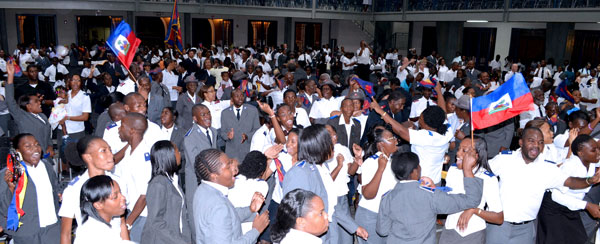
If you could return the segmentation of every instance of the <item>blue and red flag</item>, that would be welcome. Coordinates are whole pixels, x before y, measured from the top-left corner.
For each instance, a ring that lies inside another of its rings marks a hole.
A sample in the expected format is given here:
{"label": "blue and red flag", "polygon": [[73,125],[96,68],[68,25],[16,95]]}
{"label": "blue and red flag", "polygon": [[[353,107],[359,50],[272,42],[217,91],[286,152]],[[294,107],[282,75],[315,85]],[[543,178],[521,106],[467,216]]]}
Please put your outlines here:
{"label": "blue and red flag", "polygon": [[[24,201],[27,190],[28,180],[29,177],[26,165],[23,161],[17,162],[13,162],[12,158],[8,160],[7,169],[12,172],[14,168],[12,164],[18,164],[24,169],[25,169],[21,176],[16,183],[16,186],[11,198],[11,201],[8,207],[7,212],[6,227],[8,230],[17,231],[22,224],[20,220],[23,215],[25,215],[23,208]],[[11,157],[10,155],[7,157]]]}
{"label": "blue and red flag", "polygon": [[14,77],[21,77],[23,74],[20,65],[15,61],[13,57],[10,57],[9,60],[9,64],[13,65],[14,63]]}
{"label": "blue and red flag", "polygon": [[183,46],[182,41],[181,26],[178,11],[177,4],[177,0],[175,0],[172,15],[169,24],[164,42],[172,46],[175,50],[179,52],[179,54],[183,54]]}
{"label": "blue and red flag", "polygon": [[473,129],[483,129],[498,124],[519,114],[524,111],[533,110],[533,98],[522,74],[518,73],[494,91],[487,95],[478,97],[472,99],[472,105],[471,118],[473,125]]}
{"label": "blue and red flag", "polygon": [[141,41],[140,39],[136,38],[135,33],[131,29],[129,25],[124,21],[122,21],[113,32],[107,40],[107,44],[118,58],[121,63],[128,69],[137,51],[138,46],[140,45]]}
{"label": "blue and red flag", "polygon": [[249,83],[247,79],[243,79],[241,84],[239,88],[244,91],[245,91],[245,93],[246,97],[250,97],[250,93],[251,89],[249,86]]}
{"label": "blue and red flag", "polygon": [[558,86],[555,91],[555,93],[557,96],[565,98],[565,99],[574,104],[575,103],[574,98],[570,91],[569,91],[567,87],[568,79],[564,79]]}
{"label": "blue and red flag", "polygon": [[372,83],[365,81],[361,79],[356,76],[355,75],[352,79],[352,80],[357,82],[362,88],[365,92],[365,95],[368,97],[369,101],[371,97],[375,96],[375,92],[374,92]]}

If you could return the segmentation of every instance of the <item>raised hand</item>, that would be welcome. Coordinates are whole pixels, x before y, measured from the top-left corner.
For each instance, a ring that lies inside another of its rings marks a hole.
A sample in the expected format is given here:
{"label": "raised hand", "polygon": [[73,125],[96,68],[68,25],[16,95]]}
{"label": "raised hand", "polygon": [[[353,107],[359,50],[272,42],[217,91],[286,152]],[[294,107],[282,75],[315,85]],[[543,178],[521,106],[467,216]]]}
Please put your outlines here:
{"label": "raised hand", "polygon": [[265,200],[264,196],[260,193],[259,192],[255,192],[252,198],[251,203],[249,207],[251,212],[256,212],[260,209],[263,204]]}

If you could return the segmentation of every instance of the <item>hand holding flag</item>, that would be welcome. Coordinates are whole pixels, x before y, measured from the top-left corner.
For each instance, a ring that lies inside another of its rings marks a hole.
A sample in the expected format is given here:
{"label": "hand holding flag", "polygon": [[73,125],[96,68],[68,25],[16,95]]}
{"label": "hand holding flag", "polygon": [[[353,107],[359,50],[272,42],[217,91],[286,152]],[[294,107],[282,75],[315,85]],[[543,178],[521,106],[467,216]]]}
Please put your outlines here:
{"label": "hand holding flag", "polygon": [[136,38],[135,34],[131,29],[129,25],[124,21],[122,21],[113,32],[107,40],[107,44],[118,58],[121,63],[128,69],[129,69],[138,47],[142,41],[140,39]]}

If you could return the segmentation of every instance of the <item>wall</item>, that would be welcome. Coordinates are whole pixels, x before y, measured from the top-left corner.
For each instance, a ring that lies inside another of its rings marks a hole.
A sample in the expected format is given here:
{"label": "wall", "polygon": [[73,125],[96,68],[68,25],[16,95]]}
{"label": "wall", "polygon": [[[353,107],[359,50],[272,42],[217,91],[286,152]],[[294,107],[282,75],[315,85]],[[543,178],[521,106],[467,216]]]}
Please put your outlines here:
{"label": "wall", "polygon": [[347,20],[332,20],[332,38],[336,38],[338,42],[338,46],[344,46],[346,51],[353,51],[357,50],[360,46],[360,41],[363,40],[367,41],[367,43],[371,43],[371,38],[356,25],[353,21]]}
{"label": "wall", "polygon": [[487,23],[465,23],[464,27],[494,28],[497,28],[496,35],[495,52],[494,56],[500,54],[503,60],[509,53],[512,28],[531,29],[546,29],[546,23],[522,22],[489,22]]}
{"label": "wall", "polygon": [[412,29],[411,28],[412,33],[412,37],[410,43],[409,49],[411,48],[415,48],[417,53],[420,54],[422,50],[422,42],[423,28],[426,26],[436,26],[436,22],[413,22]]}

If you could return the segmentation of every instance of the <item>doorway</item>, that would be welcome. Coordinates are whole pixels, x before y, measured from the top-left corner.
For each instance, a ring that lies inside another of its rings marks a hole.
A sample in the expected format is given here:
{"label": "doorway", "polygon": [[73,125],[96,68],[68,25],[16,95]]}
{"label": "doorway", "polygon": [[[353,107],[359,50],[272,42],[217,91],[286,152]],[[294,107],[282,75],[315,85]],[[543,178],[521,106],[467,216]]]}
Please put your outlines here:
{"label": "doorway", "polygon": [[295,50],[302,49],[309,47],[313,48],[314,47],[319,47],[323,44],[321,43],[322,33],[322,24],[320,23],[296,22],[295,27]]}

